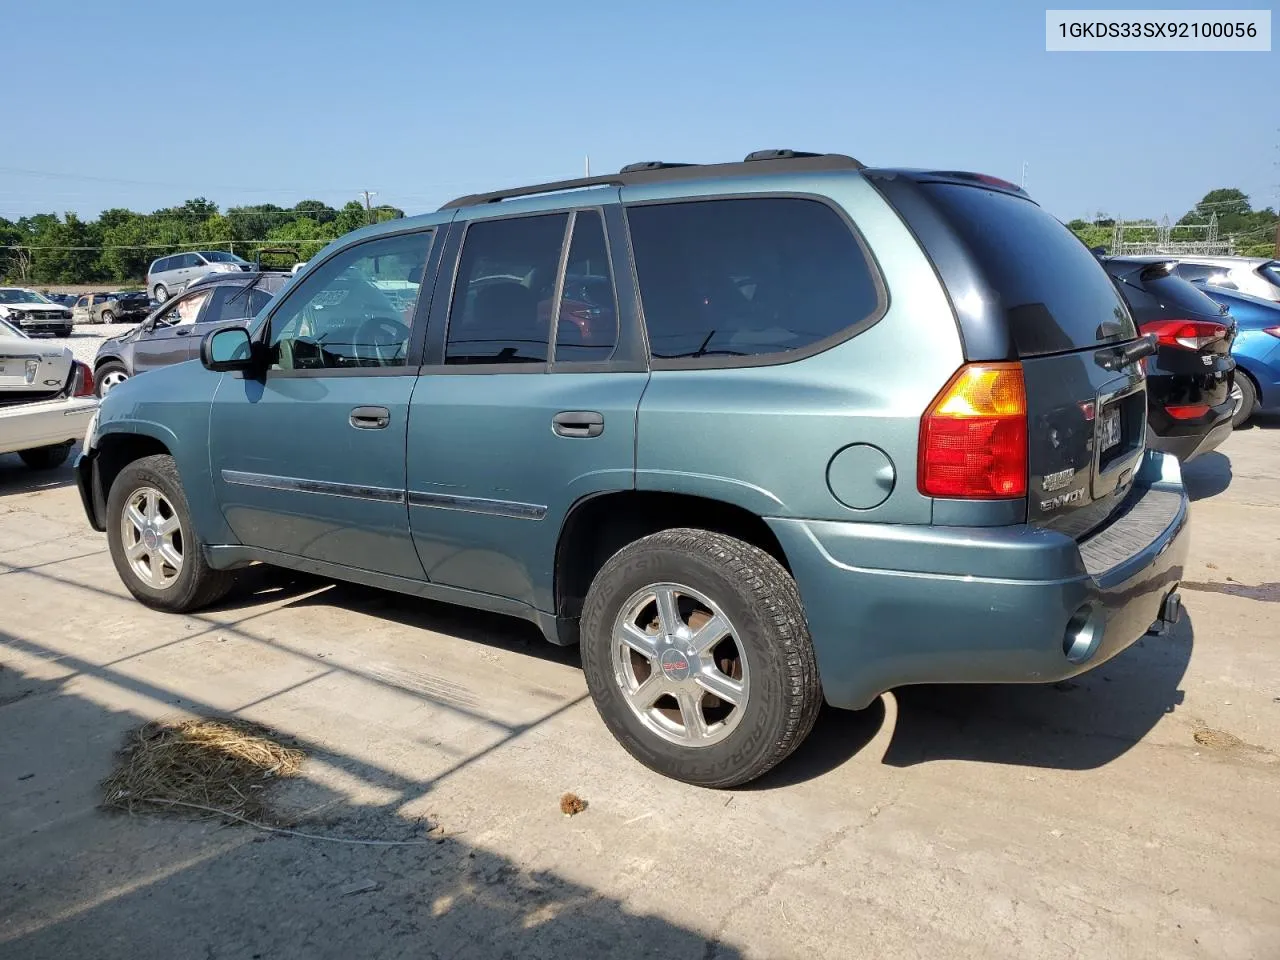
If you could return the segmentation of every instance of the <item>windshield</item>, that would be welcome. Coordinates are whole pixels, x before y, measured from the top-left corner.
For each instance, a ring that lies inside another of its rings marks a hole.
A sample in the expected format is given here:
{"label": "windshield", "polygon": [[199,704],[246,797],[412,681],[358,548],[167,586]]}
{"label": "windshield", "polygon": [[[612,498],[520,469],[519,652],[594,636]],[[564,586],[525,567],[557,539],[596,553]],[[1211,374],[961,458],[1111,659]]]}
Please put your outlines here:
{"label": "windshield", "polygon": [[33,291],[18,289],[0,290],[0,303],[11,304],[39,304],[51,302]]}
{"label": "windshield", "polygon": [[234,254],[218,251],[211,252],[202,252],[202,255],[207,261],[217,263],[242,263],[246,262]]}
{"label": "windshield", "polygon": [[1274,284],[1280,287],[1280,262],[1271,262],[1260,268],[1260,273]]}

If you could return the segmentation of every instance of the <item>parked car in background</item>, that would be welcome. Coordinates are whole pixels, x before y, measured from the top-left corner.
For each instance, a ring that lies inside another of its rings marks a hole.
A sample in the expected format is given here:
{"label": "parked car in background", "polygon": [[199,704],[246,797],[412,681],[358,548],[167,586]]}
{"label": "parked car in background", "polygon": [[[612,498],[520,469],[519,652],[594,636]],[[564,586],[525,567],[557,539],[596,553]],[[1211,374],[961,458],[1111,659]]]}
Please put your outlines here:
{"label": "parked car in background", "polygon": [[863,709],[889,688],[920,682],[1053,682],[1099,665],[1179,614],[1188,506],[1176,459],[1144,448],[1147,381],[1138,363],[1151,352],[1106,272],[1072,234],[1012,183],[969,173],[866,169],[851,157],[766,151],[738,163],[692,166],[640,164],[609,175],[460,198],[437,213],[363,228],[328,246],[270,303],[251,327],[229,325],[202,338],[200,363],[157,370],[111,390],[76,468],[82,500],[125,585],[139,601],[166,611],[189,611],[225,596],[237,568],[261,561],[527,618],[553,643],[579,643],[588,689],[607,727],[635,758],[670,777],[721,788],[758,778],[806,739],[822,704]]}
{"label": "parked car in background", "polygon": [[41,294],[49,301],[65,307],[73,307],[77,300],[77,296],[73,294],[58,293],[45,291]]}
{"label": "parked car in background", "polygon": [[253,265],[234,254],[222,251],[192,251],[159,258],[150,265],[146,279],[146,290],[156,302],[163,303],[171,296],[181,291],[194,281],[208,274],[224,272],[231,273],[253,271]]}
{"label": "parked car in background", "polygon": [[1232,346],[1232,355],[1236,362],[1235,384],[1240,392],[1239,404],[1233,418],[1234,427],[1242,426],[1257,412],[1280,412],[1280,303],[1209,284],[1197,285],[1206,295],[1229,310],[1237,325],[1237,333]]}
{"label": "parked car in background", "polygon": [[84,437],[97,405],[91,374],[87,365],[74,360],[70,348],[38,343],[8,321],[0,321],[0,454],[17,453],[29,467],[48,470],[65,462],[74,442]]}
{"label": "parked car in background", "polygon": [[71,335],[73,327],[72,311],[49,300],[34,290],[14,287],[0,287],[0,319],[5,319],[28,335],[40,333],[65,337]]}
{"label": "parked car in background", "polygon": [[1102,261],[1127,303],[1140,332],[1156,336],[1157,353],[1145,361],[1148,383],[1148,446],[1187,461],[1216,448],[1230,435],[1237,399],[1232,397],[1235,363],[1230,354],[1236,326],[1229,313],[1192,284],[1176,275],[1174,261],[1143,258],[1111,257]]}
{"label": "parked car in background", "polygon": [[195,281],[183,292],[157,308],[136,328],[121,336],[105,340],[101,343],[94,361],[94,376],[100,398],[129,378],[155,368],[189,360],[197,355],[201,338],[210,331],[224,325],[242,324],[257,314],[290,278],[290,274],[274,272],[246,274],[213,274]]}
{"label": "parked car in background", "polygon": [[1146,262],[1175,261],[1174,274],[1179,277],[1192,282],[1205,282],[1229,289],[1234,289],[1250,295],[1275,302],[1280,302],[1280,261],[1265,258],[1193,256],[1166,257],[1159,255],[1149,255],[1138,259]]}
{"label": "parked car in background", "polygon": [[113,324],[140,321],[146,317],[151,309],[151,302],[147,294],[140,292],[88,293],[77,300],[72,310],[74,322],[81,323]]}

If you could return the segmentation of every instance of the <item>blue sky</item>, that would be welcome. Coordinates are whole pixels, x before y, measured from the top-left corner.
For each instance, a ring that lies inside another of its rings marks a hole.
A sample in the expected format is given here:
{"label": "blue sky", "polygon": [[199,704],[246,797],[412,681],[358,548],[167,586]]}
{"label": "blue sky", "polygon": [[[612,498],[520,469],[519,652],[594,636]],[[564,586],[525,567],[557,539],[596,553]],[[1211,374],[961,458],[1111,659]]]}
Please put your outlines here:
{"label": "blue sky", "polygon": [[1180,214],[1212,187],[1239,186],[1259,205],[1275,205],[1280,182],[1280,112],[1275,95],[1280,53],[1045,53],[1043,5],[1024,3],[689,2],[600,3],[502,0],[340,2],[336,0],[144,4],[131,0],[4,3],[6,98],[0,156],[0,217],[70,209],[87,216],[117,205],[148,211],[202,195],[222,205],[318,198],[339,206],[365,188],[411,213],[432,209],[458,193],[579,174],[587,154],[597,172],[645,159],[717,161],[776,146],[847,152],[870,164],[965,168],[1018,180],[1025,160],[1031,195],[1064,220],[1101,210],[1125,216]]}

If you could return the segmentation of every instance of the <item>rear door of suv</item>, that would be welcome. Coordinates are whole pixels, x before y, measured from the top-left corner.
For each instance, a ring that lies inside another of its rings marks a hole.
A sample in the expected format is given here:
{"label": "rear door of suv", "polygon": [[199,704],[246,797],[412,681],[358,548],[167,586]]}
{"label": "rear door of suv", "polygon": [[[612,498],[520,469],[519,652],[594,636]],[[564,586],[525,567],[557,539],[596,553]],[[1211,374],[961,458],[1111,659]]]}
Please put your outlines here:
{"label": "rear door of suv", "polygon": [[1027,522],[1081,536],[1104,521],[1128,493],[1144,448],[1147,390],[1139,364],[1120,365],[1117,348],[1138,337],[1128,308],[1094,255],[1064,226],[1012,184],[972,174],[872,172],[868,176],[922,242],[951,297],[968,361],[1020,361],[1024,373],[1028,422]]}
{"label": "rear door of suv", "polygon": [[561,523],[574,502],[597,493],[633,487],[636,412],[648,377],[635,316],[634,292],[613,279],[629,275],[616,188],[585,195],[586,207],[506,216],[506,204],[494,211],[465,211],[452,227],[431,321],[426,360],[411,404],[407,459],[408,500],[414,541],[429,579],[434,583],[501,597],[553,613],[552,566]]}

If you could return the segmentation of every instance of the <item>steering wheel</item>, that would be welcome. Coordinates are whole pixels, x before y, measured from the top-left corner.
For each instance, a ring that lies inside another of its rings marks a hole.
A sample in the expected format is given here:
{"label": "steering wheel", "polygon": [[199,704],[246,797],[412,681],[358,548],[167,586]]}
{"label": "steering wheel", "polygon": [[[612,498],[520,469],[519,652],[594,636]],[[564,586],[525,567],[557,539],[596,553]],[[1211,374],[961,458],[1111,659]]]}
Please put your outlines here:
{"label": "steering wheel", "polygon": [[[374,360],[378,366],[392,365],[404,361],[403,351],[407,346],[410,331],[407,325],[394,318],[382,316],[373,316],[362,322],[356,333],[355,353],[360,360]],[[372,347],[373,357],[364,355],[364,349]]]}

